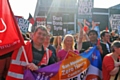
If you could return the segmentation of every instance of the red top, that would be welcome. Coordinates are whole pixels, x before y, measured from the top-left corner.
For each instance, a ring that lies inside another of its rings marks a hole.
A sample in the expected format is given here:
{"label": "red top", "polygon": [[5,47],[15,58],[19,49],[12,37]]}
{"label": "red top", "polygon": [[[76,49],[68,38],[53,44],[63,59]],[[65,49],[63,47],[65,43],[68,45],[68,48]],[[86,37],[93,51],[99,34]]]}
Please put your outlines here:
{"label": "red top", "polygon": [[109,54],[105,56],[103,60],[102,67],[103,79],[104,80],[110,80],[110,73],[114,68],[114,61],[112,57],[111,58],[110,54]]}

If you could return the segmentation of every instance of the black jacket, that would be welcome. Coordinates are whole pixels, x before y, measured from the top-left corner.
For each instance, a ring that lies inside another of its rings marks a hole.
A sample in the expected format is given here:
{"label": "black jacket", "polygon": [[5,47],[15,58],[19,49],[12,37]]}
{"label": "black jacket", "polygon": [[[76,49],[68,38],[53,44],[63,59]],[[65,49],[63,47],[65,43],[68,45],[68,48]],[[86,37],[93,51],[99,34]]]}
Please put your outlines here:
{"label": "black jacket", "polygon": [[[96,45],[95,43],[94,45],[89,41],[85,42],[83,42],[82,46],[82,50],[81,48],[80,53],[84,52],[86,50],[90,47],[94,47],[92,46]],[[101,48],[102,46],[103,53],[101,55],[102,61],[104,57],[104,56],[110,52],[107,50],[106,44],[105,44],[102,42],[100,42]],[[110,44],[109,43],[109,45],[110,45]]]}

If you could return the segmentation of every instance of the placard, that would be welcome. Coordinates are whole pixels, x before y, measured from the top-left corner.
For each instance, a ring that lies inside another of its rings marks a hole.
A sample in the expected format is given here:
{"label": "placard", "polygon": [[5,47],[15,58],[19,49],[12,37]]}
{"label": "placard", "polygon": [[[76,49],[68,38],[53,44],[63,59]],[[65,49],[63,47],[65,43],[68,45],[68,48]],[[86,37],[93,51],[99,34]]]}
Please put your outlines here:
{"label": "placard", "polygon": [[52,20],[53,18],[52,22],[53,26],[53,34],[54,36],[63,35],[63,27],[62,16],[59,16],[53,15]]}

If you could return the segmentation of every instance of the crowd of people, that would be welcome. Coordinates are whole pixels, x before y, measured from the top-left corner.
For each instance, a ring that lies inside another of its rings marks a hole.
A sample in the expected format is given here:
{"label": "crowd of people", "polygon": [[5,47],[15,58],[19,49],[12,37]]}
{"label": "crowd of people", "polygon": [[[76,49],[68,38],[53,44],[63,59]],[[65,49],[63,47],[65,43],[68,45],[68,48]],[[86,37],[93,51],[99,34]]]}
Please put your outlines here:
{"label": "crowd of people", "polygon": [[[97,31],[93,29],[86,32],[83,29],[83,27],[81,23],[78,23],[78,24],[80,28],[79,33],[78,33],[75,35],[67,34],[64,36],[52,36],[45,26],[41,25],[36,26],[36,27],[32,35],[28,34],[23,34],[24,39],[25,41],[25,45],[21,47],[20,48],[10,52],[8,54],[1,56],[0,57],[0,65],[1,63],[0,70],[0,80],[22,80],[24,76],[23,74],[25,69],[27,68],[31,70],[31,71],[38,70],[38,68],[41,68],[55,63],[62,60],[66,59],[66,58],[68,51],[72,51],[77,55],[81,54],[83,52],[88,52],[92,47],[97,46],[97,48],[100,52],[102,60],[102,66],[103,80],[110,80],[110,77],[114,75],[119,76],[118,72],[120,72],[119,69],[120,64],[119,60],[120,52],[119,54],[120,48],[120,41],[119,36],[114,33],[116,32],[111,32],[104,30],[100,32],[100,38],[98,38],[99,35]],[[25,49],[26,54],[25,56],[24,51]]]}

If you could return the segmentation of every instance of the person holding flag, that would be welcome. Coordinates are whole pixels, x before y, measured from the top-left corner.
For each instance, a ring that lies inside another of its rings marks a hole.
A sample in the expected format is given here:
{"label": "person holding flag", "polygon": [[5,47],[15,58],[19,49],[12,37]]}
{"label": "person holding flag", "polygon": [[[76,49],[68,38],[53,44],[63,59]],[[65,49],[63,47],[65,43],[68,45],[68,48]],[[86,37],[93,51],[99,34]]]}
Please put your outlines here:
{"label": "person holding flag", "polygon": [[82,48],[80,52],[88,52],[93,46],[97,45],[98,48],[101,54],[103,53],[103,50],[101,49],[103,49],[101,45],[100,39],[98,39],[98,35],[97,31],[93,30],[91,30],[88,32],[88,36],[90,40],[91,41],[86,41],[82,43]]}
{"label": "person holding flag", "polygon": [[6,76],[6,80],[23,80],[24,76],[23,74],[25,69],[26,68],[30,69],[32,71],[38,70],[38,68],[44,67],[48,65],[53,64],[55,62],[54,58],[52,54],[52,51],[47,48],[45,49],[43,46],[44,41],[46,38],[46,37],[48,34],[47,30],[45,26],[39,25],[41,26],[38,26],[36,27],[34,32],[33,35],[32,41],[26,41],[24,46],[24,50],[22,47],[18,49],[13,52],[12,59],[8,73],[7,78]]}

